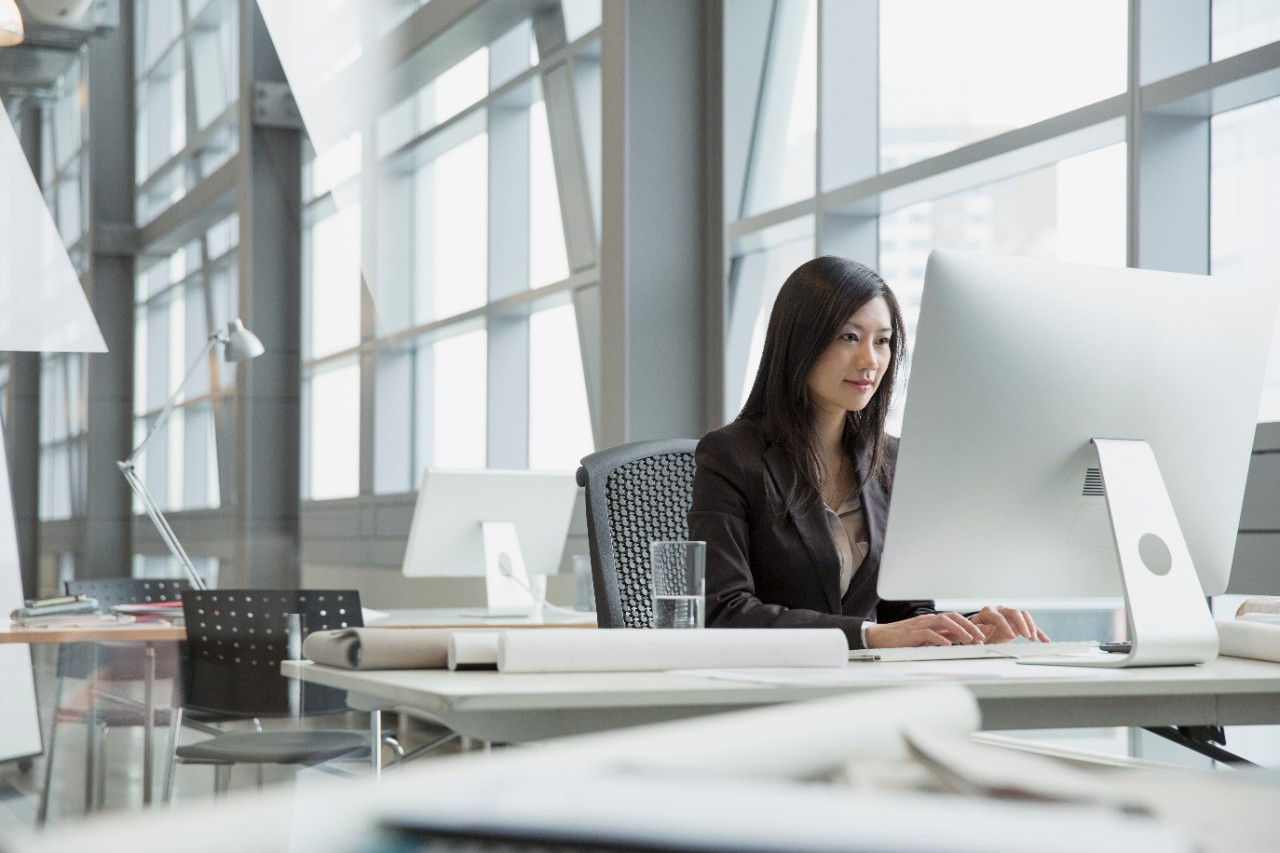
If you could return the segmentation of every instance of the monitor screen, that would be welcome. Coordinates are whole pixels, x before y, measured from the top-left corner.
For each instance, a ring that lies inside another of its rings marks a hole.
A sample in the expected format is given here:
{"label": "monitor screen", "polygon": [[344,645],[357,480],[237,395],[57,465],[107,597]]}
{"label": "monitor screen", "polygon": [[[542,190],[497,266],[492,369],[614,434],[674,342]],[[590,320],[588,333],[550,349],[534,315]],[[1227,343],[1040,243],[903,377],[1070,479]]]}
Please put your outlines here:
{"label": "monitor screen", "polygon": [[485,576],[485,556],[482,526],[487,521],[513,524],[526,568],[530,574],[552,574],[559,568],[579,487],[572,472],[540,472],[490,469],[458,470],[427,468],[419,492],[402,567],[404,576]]}
{"label": "monitor screen", "polygon": [[1115,597],[1123,593],[1107,502],[1092,439],[1136,439],[1149,443],[1204,594],[1220,594],[1228,582],[1277,302],[1275,285],[1126,268],[1102,268],[1018,258],[935,251],[928,262],[879,581],[880,596],[890,599],[935,598],[1036,601],[1072,597]]}

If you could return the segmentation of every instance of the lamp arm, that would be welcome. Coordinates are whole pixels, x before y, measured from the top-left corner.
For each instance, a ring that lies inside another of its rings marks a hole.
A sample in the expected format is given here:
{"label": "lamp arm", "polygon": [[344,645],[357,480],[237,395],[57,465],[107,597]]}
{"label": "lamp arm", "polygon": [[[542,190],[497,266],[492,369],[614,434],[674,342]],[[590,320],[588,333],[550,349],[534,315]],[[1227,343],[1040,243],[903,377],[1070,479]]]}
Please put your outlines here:
{"label": "lamp arm", "polygon": [[189,382],[198,368],[216,344],[225,340],[225,333],[221,329],[211,335],[205,345],[192,363],[187,373],[168,400],[145,438],[124,461],[118,463],[123,471],[126,465],[131,470],[154,437],[160,432]]}
{"label": "lamp arm", "polygon": [[207,588],[165,517],[143,481],[138,477],[131,458],[117,464],[133,492],[141,502],[147,514],[171,553],[183,567],[193,588],[202,590]]}

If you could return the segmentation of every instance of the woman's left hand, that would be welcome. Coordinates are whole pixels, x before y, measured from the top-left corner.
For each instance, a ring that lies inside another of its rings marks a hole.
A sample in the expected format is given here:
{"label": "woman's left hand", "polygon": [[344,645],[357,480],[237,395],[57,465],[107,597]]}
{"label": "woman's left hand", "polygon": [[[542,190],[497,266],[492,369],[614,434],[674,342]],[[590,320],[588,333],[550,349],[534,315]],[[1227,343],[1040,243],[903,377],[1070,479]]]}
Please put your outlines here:
{"label": "woman's left hand", "polygon": [[1005,643],[1020,637],[1033,641],[1049,642],[1049,637],[1037,627],[1028,611],[1002,606],[986,606],[978,613],[968,618],[985,634],[985,643]]}

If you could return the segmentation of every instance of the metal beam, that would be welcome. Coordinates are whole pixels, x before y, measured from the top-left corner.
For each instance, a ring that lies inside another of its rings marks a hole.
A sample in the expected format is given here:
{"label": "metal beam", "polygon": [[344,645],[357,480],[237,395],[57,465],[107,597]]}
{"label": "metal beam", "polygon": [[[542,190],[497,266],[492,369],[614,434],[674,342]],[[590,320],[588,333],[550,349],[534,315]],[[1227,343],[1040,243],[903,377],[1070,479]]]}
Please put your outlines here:
{"label": "metal beam", "polygon": [[[542,88],[569,266],[574,273],[595,266],[599,257],[594,214],[579,116],[572,64],[565,61],[545,65],[542,74]],[[567,40],[561,7],[557,4],[540,12],[533,18],[533,28],[540,55],[545,56],[566,48]]]}
{"label": "metal beam", "polygon": [[706,223],[704,169],[720,167],[705,150],[703,92],[695,82],[705,73],[703,38],[705,12],[701,3],[655,2],[604,3],[601,33],[603,128],[601,282],[601,395],[602,445],[652,438],[701,435],[706,421],[705,364],[705,245],[722,233],[720,225]]}
{"label": "metal beam", "polygon": [[284,74],[256,1],[241,0],[240,167],[237,183],[240,222],[239,275],[241,315],[266,346],[265,354],[238,367],[234,450],[237,460],[233,502],[239,530],[238,561],[221,585],[240,584],[257,587],[297,587],[300,583],[300,531],[301,239],[301,134],[293,129],[256,126],[250,119],[253,87],[262,82],[284,82]]}
{"label": "metal beam", "polygon": [[[14,352],[9,355],[8,403],[4,427],[9,475],[17,537],[19,568],[24,597],[36,597],[43,591],[39,589],[40,522],[39,517],[40,471],[41,355],[33,352]],[[20,120],[16,123],[21,145],[34,176],[41,176],[42,123],[40,103],[27,100],[20,108]]]}
{"label": "metal beam", "polygon": [[[528,106],[518,103],[512,106],[494,104],[489,108],[487,236],[488,301],[494,301],[530,288],[530,123]],[[487,324],[487,465],[496,468],[525,468],[528,463],[528,440],[530,385],[527,365],[529,357],[529,326],[527,316],[489,316]],[[491,76],[509,76],[504,70],[528,65],[528,29],[509,39],[500,39],[490,47]]]}
{"label": "metal beam", "polygon": [[[1130,121],[1129,264],[1140,267],[1207,275],[1209,271],[1210,174],[1210,117],[1170,109],[1167,101],[1159,112],[1153,112],[1147,96],[1151,86],[1133,92],[1134,105]],[[1139,35],[1131,57],[1130,83],[1176,73],[1172,79],[1186,81],[1185,68],[1199,68],[1210,59],[1211,13],[1209,0],[1141,0],[1133,9],[1141,18],[1130,23]]]}
{"label": "metal beam", "polygon": [[126,2],[120,10],[121,27],[92,40],[87,51],[88,79],[91,90],[88,100],[89,192],[88,232],[91,255],[88,297],[109,352],[88,356],[88,433],[86,439],[86,517],[80,551],[84,561],[75,569],[79,577],[117,577],[132,574],[132,493],[114,463],[128,456],[133,444],[135,259],[131,253],[120,250],[117,224],[134,221],[135,135],[133,37],[135,8]]}

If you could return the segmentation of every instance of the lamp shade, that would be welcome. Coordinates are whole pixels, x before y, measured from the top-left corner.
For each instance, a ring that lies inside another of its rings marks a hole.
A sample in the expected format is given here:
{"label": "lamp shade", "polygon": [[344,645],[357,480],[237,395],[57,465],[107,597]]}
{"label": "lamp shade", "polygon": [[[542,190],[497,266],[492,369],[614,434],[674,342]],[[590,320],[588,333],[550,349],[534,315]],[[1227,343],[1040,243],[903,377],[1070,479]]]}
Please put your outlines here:
{"label": "lamp shade", "polygon": [[0,0],[0,47],[12,46],[22,43],[24,39],[24,28],[22,18],[15,0]]}
{"label": "lamp shade", "polygon": [[265,349],[262,343],[253,333],[246,329],[240,319],[236,318],[230,321],[226,330],[227,337],[225,341],[225,359],[229,362],[237,362],[249,360],[263,354]]}

